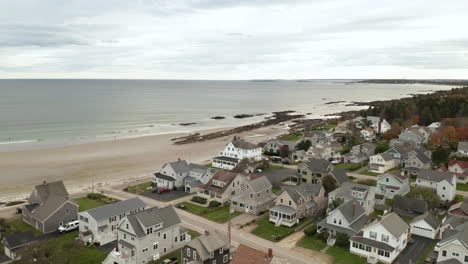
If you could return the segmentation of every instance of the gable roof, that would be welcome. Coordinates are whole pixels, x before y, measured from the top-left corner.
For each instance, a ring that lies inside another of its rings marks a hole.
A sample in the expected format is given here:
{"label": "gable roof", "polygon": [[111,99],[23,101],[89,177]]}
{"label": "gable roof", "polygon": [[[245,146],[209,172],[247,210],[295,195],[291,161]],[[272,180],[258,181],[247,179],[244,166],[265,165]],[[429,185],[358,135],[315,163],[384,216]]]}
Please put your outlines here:
{"label": "gable roof", "polygon": [[249,180],[248,184],[252,190],[253,191],[256,193],[262,192],[263,191],[267,189],[271,189],[272,187],[272,185],[266,176],[262,176],[257,178]]}
{"label": "gable roof", "polygon": [[196,249],[197,253],[198,253],[200,258],[203,262],[210,259],[210,253],[221,248],[228,249],[229,245],[226,236],[219,231],[215,230],[191,240],[186,246]]}
{"label": "gable roof", "polygon": [[429,169],[423,169],[419,171],[417,175],[417,179],[428,180],[428,181],[437,182],[441,182],[444,180],[448,181],[451,185],[453,177],[455,177],[454,173],[440,171],[436,171]]}
{"label": "gable roof", "polygon": [[28,213],[35,219],[40,222],[44,222],[47,218],[64,204],[68,202],[77,205],[64,197],[60,196],[53,195],[49,195],[47,199],[44,203],[40,204],[34,204],[31,206],[26,206],[22,207],[25,208]]}
{"label": "gable roof", "polygon": [[179,158],[179,160],[172,162],[167,163],[162,166],[164,167],[167,165],[171,166],[176,174],[185,173],[187,173],[189,170],[189,164],[184,160],[180,160]]}
{"label": "gable roof", "polygon": [[444,244],[449,243],[456,240],[460,241],[464,246],[467,250],[468,248],[468,223],[463,223],[465,224],[460,225],[456,228],[456,232],[451,233],[440,241],[439,244]]}
{"label": "gable roof", "polygon": [[423,214],[427,211],[428,206],[426,201],[407,197],[397,195],[397,196],[394,197],[393,208],[409,211],[417,212]]}
{"label": "gable roof", "polygon": [[[205,189],[206,190],[210,190],[219,193],[224,193],[224,191],[228,188],[231,183],[240,173],[238,173],[230,171],[222,170],[218,170],[209,181],[205,184],[200,185],[199,188]],[[217,186],[213,185],[213,180],[224,182],[224,186],[222,187]]]}
{"label": "gable roof", "polygon": [[345,169],[340,168],[332,171],[331,173],[339,184],[341,185],[343,183],[348,181],[349,180]]}
{"label": "gable roof", "polygon": [[310,171],[315,172],[323,173],[327,173],[329,172],[328,169],[331,164],[328,160],[322,159],[316,159],[312,158],[307,161],[304,162],[304,163]]}
{"label": "gable roof", "polygon": [[231,142],[236,148],[252,150],[253,149],[261,148],[259,146],[253,143],[248,142],[237,138],[238,137],[234,137],[233,141]]}
{"label": "gable roof", "polygon": [[115,203],[106,205],[89,210],[85,211],[88,213],[97,221],[109,218],[110,217],[115,216],[129,212],[135,209],[142,208],[146,207],[146,205],[143,201],[138,198],[134,198],[126,200],[120,201]]}
{"label": "gable roof", "polygon": [[368,227],[372,227],[372,226],[380,224],[381,225],[387,230],[396,238],[398,238],[405,232],[409,229],[409,225],[399,216],[395,213],[393,212],[385,215],[371,223]]}
{"label": "gable roof", "polygon": [[440,226],[441,222],[436,216],[431,213],[426,213],[424,214],[416,217],[411,221],[411,225],[420,221],[424,221],[428,224],[435,230]]}
{"label": "gable roof", "polygon": [[403,176],[399,170],[395,170],[397,171],[390,171],[383,174],[377,176],[378,181],[379,180],[383,179],[387,177],[391,177],[398,181],[398,182],[403,183],[403,181],[404,181],[410,177],[408,176]]}
{"label": "gable roof", "polygon": [[319,194],[320,190],[322,189],[322,185],[320,184],[304,183],[301,184],[296,186],[284,186],[282,192],[277,195],[279,196],[284,192],[286,192],[291,198],[297,204],[301,197],[311,196],[315,196]]}
{"label": "gable roof", "polygon": [[449,161],[448,165],[449,167],[454,165],[457,164],[463,169],[468,169],[468,161],[454,160],[453,159]]}
{"label": "gable roof", "polygon": [[461,202],[453,205],[449,208],[449,212],[451,212],[458,209],[462,211],[464,214],[468,215],[468,200],[464,200]]}
{"label": "gable roof", "polygon": [[53,182],[44,182],[43,184],[37,185],[35,186],[33,191],[28,201],[30,204],[37,203],[41,204],[43,203],[52,195],[65,198],[66,199],[68,199],[69,195],[68,191],[67,191],[63,182],[64,181],[57,181]]}
{"label": "gable roof", "polygon": [[235,253],[231,261],[231,264],[269,264],[271,260],[265,257],[266,254],[260,250],[254,249],[243,244],[240,244]]}
{"label": "gable roof", "polygon": [[168,206],[163,208],[151,208],[129,215],[126,217],[135,232],[136,237],[142,237],[146,236],[146,231],[142,228],[146,228],[154,226],[158,224],[163,224],[163,230],[182,223],[179,217],[172,206]]}
{"label": "gable roof", "polygon": [[354,199],[352,199],[338,207],[336,210],[340,211],[341,213],[345,218],[349,224],[351,224],[356,220],[360,218],[365,212],[364,208]]}
{"label": "gable roof", "polygon": [[356,198],[352,196],[352,191],[366,192],[365,196],[362,198],[366,198],[370,189],[375,187],[370,186],[351,182],[345,182],[338,188],[331,192],[335,193],[337,198],[347,198],[349,199]]}
{"label": "gable roof", "polygon": [[389,153],[385,152],[384,153],[376,154],[379,155],[386,161],[389,161],[394,159],[392,155]]}

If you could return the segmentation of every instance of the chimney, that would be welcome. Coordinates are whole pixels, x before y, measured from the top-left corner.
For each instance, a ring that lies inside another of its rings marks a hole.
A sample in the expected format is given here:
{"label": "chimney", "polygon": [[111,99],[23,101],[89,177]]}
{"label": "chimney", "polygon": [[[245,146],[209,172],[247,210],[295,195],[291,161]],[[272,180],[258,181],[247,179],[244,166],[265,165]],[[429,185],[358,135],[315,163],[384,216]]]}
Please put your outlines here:
{"label": "chimney", "polygon": [[207,230],[205,230],[204,234],[207,236],[209,236],[210,232]]}
{"label": "chimney", "polygon": [[352,216],[355,217],[356,209],[356,204],[357,203],[353,202],[352,207]]}
{"label": "chimney", "polygon": [[179,156],[178,160],[180,163],[181,160]]}
{"label": "chimney", "polygon": [[273,251],[270,247],[268,250],[268,256],[267,254],[268,258],[268,259],[272,259],[273,257]]}

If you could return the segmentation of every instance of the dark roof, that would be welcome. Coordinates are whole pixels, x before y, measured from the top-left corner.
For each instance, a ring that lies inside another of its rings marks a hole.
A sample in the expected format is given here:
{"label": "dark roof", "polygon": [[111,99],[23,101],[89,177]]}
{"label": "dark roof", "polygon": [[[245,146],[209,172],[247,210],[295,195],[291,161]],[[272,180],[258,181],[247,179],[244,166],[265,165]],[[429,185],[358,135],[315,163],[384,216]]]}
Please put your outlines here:
{"label": "dark roof", "polygon": [[173,177],[162,174],[158,172],[159,173],[154,173],[154,176],[159,179],[161,179],[167,181],[175,181],[175,179]]}
{"label": "dark roof", "polygon": [[46,200],[52,195],[64,198],[68,200],[69,194],[64,185],[62,181],[57,181],[55,182],[45,183],[38,185],[35,186],[33,192],[30,197],[28,201],[28,203],[32,204],[36,203],[40,204],[45,203]]}
{"label": "dark roof", "polygon": [[348,177],[345,169],[340,168],[332,171],[331,173],[335,178],[337,182],[341,185],[343,183],[348,181]]}
{"label": "dark roof", "polygon": [[320,184],[304,183],[301,184],[296,186],[284,186],[281,193],[277,196],[282,195],[280,194],[286,191],[289,195],[294,201],[296,205],[301,197],[314,196],[318,195],[321,189],[322,189],[322,185]]}
{"label": "dark roof", "polygon": [[179,160],[172,162],[164,164],[163,167],[167,165],[170,165],[173,169],[176,174],[178,174],[187,173],[190,169],[189,164],[184,160],[180,160],[179,158]]}
{"label": "dark roof", "polygon": [[456,259],[452,258],[453,259],[448,259],[444,261],[436,262],[439,264],[462,264],[461,262]]}
{"label": "dark roof", "polygon": [[426,201],[402,196],[395,196],[393,204],[393,208],[399,209],[402,210],[416,212],[422,214],[424,214],[427,210],[428,206]]}
{"label": "dark roof", "polygon": [[221,248],[228,249],[229,247],[228,241],[225,235],[220,232],[215,230],[204,235],[198,237],[190,241],[186,246],[196,249],[196,250],[199,255],[200,259],[204,262],[210,259],[210,253]]}
{"label": "dark roof", "polygon": [[352,224],[353,222],[362,216],[365,212],[364,208],[354,199],[352,199],[338,207],[336,210],[339,210],[346,219],[348,223]]}
{"label": "dark roof", "polygon": [[213,160],[218,160],[231,162],[236,163],[238,163],[239,159],[230,157],[220,156],[216,156],[218,157],[214,157]]}
{"label": "dark roof", "polygon": [[29,230],[24,232],[15,233],[11,235],[4,238],[3,242],[6,247],[10,249],[14,249],[28,244],[36,241],[39,240],[39,237],[36,237],[33,231]]}
{"label": "dark roof", "polygon": [[366,245],[380,249],[390,252],[393,252],[395,248],[394,248],[389,245],[385,243],[381,242],[371,239],[366,238],[362,236],[362,232],[361,232],[356,235],[350,238],[352,239],[349,240],[353,241]]}
{"label": "dark roof", "polygon": [[146,205],[143,201],[138,198],[134,198],[122,201],[111,204],[106,205],[99,207],[86,211],[88,213],[97,221],[129,212],[136,209],[146,207]]}
{"label": "dark roof", "polygon": [[372,226],[380,224],[382,226],[386,229],[396,238],[398,238],[409,229],[409,225],[399,216],[395,213],[393,212],[382,216],[382,217],[377,219],[367,226],[368,228]]}
{"label": "dark roof", "polygon": [[163,224],[163,230],[181,223],[181,221],[179,217],[172,206],[168,206],[163,208],[151,208],[126,216],[133,229],[137,237],[142,237],[146,236],[146,232],[142,228],[150,227],[154,226],[158,224]]}
{"label": "dark roof", "polygon": [[128,242],[124,240],[121,239],[117,242],[122,245],[123,245],[127,248],[133,249],[136,247],[132,244],[131,244]]}
{"label": "dark roof", "polygon": [[[239,173],[223,170],[219,170],[219,171],[215,173],[211,179],[205,184],[199,186],[199,188],[212,191],[219,193],[224,193],[224,192],[229,186],[232,181],[236,178]],[[225,183],[223,187],[220,187],[213,185],[213,180],[215,180],[220,181]]]}
{"label": "dark roof", "polygon": [[307,161],[304,162],[310,171],[314,172],[325,173],[329,173],[329,171],[328,169],[331,164],[328,160],[322,159],[316,159],[312,158]]}

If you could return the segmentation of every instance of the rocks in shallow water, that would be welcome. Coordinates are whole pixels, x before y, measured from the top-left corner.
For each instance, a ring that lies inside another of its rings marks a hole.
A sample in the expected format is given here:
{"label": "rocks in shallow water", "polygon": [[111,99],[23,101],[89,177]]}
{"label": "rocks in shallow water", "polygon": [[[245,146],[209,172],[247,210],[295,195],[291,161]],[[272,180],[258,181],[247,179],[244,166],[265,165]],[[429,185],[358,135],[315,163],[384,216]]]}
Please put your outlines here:
{"label": "rocks in shallow water", "polygon": [[234,118],[240,119],[252,117],[255,115],[247,114],[238,114],[240,115],[235,115]]}
{"label": "rocks in shallow water", "polygon": [[330,102],[324,103],[327,105],[334,104],[343,103],[347,101],[332,101],[334,102]]}
{"label": "rocks in shallow water", "polygon": [[188,126],[198,124],[196,123],[190,122],[192,123],[181,123],[178,125],[184,126]]}
{"label": "rocks in shallow water", "polygon": [[211,117],[211,119],[219,120],[224,119],[226,118],[223,116],[213,116],[215,117]]}

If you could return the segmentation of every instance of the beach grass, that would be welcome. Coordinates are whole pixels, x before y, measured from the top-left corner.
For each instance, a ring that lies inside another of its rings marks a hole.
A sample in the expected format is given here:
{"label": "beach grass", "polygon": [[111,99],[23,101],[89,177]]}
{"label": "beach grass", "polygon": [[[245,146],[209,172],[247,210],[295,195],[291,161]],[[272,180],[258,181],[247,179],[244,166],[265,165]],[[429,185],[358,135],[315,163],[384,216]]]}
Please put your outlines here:
{"label": "beach grass", "polygon": [[332,246],[334,247],[331,247],[326,250],[326,254],[327,254],[333,257],[334,259],[333,263],[336,264],[363,264],[367,263],[366,259],[357,255],[350,253],[349,248],[340,247],[336,246]]}
{"label": "beach grass", "polygon": [[305,236],[299,240],[296,244],[297,246],[308,249],[316,251],[319,251],[325,248],[327,245],[326,243],[314,237]]}
{"label": "beach grass", "polygon": [[148,187],[151,187],[153,183],[152,181],[148,181],[150,182],[145,182],[140,184],[134,185],[124,189],[124,191],[135,194],[139,194],[147,191]]}
{"label": "beach grass", "polygon": [[241,214],[240,212],[235,212],[230,215],[230,206],[228,205],[214,209],[197,205],[193,203],[189,202],[183,202],[176,205],[179,209],[181,204],[185,207],[182,209],[188,212],[205,218],[212,221],[219,223],[225,223],[229,220]]}
{"label": "beach grass", "polygon": [[95,200],[96,199],[90,199],[86,197],[81,197],[83,198],[78,198],[74,200],[78,203],[79,208],[78,206],[80,212],[85,211],[92,209],[108,204],[108,203],[105,202],[99,199]]}

